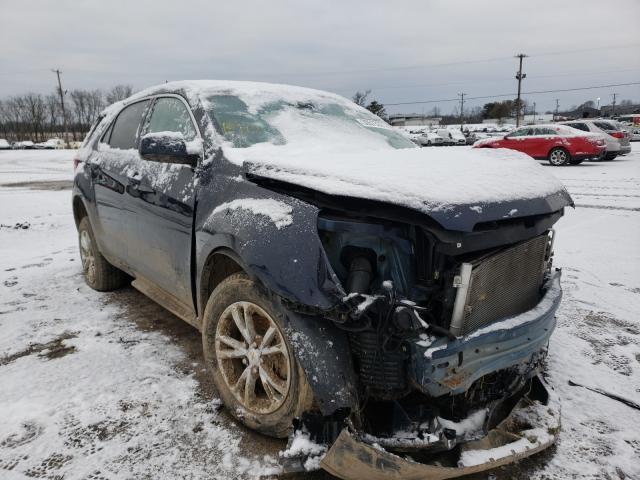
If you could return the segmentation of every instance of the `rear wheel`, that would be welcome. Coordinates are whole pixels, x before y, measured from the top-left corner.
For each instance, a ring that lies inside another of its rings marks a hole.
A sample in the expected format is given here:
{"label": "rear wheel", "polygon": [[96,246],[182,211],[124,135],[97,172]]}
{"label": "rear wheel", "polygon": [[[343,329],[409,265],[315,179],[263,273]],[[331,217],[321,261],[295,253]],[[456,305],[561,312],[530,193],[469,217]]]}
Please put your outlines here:
{"label": "rear wheel", "polygon": [[570,154],[563,148],[558,147],[552,149],[549,154],[548,158],[549,164],[556,166],[560,166],[567,165],[571,160]]}
{"label": "rear wheel", "polygon": [[203,323],[203,346],[205,359],[218,391],[230,413],[247,426],[264,434],[276,437],[286,437],[294,419],[311,407],[313,397],[303,372],[296,359],[293,349],[285,335],[282,321],[283,313],[282,308],[268,296],[266,292],[242,272],[230,276],[221,282],[212,293],[205,309]]}
{"label": "rear wheel", "polygon": [[92,288],[98,291],[109,291],[117,289],[123,286],[126,281],[126,274],[109,263],[99,251],[88,217],[85,216],[80,222],[78,228],[80,254],[85,281]]}

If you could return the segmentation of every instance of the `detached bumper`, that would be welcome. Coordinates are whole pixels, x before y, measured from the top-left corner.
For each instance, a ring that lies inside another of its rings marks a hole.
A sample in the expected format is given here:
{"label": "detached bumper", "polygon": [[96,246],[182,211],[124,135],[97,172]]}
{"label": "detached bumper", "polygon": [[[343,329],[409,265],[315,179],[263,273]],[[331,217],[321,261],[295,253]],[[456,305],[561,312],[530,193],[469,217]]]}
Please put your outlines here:
{"label": "detached bumper", "polygon": [[320,463],[321,467],[330,473],[345,480],[388,480],[392,479],[417,480],[435,480],[453,478],[487,470],[511,463],[539,452],[551,446],[556,440],[560,430],[560,404],[553,391],[549,390],[540,379],[535,378],[535,388],[518,402],[509,415],[483,438],[463,445],[457,459],[452,461],[450,465],[431,463],[421,463],[405,456],[401,457],[383,449],[377,445],[371,445],[361,440],[358,436],[345,428]]}
{"label": "detached bumper", "polygon": [[478,379],[490,373],[519,365],[530,372],[539,359],[540,352],[545,350],[556,323],[555,314],[561,301],[560,270],[556,270],[546,285],[546,292],[536,307],[519,315],[490,324],[476,331],[452,341],[442,338],[428,345],[421,342],[414,344],[412,355],[413,380],[417,388],[434,397],[464,393]]}

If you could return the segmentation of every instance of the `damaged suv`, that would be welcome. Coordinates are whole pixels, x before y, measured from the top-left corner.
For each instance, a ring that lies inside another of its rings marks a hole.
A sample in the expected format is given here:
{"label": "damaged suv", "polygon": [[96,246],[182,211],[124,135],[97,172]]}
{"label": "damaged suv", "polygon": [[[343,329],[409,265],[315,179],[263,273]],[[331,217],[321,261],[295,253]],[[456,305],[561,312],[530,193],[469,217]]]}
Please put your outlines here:
{"label": "damaged suv", "polygon": [[553,268],[553,225],[572,202],[564,187],[527,156],[510,150],[422,150],[370,112],[339,96],[305,88],[245,82],[203,81],[167,83],[141,92],[105,110],[92,129],[75,161],[73,206],[85,279],[94,290],[113,290],[133,279],[133,286],[202,332],[204,355],[220,395],[230,413],[247,426],[269,436],[311,439],[318,446],[297,456],[282,455],[284,470],[323,468],[342,478],[448,478],[491,468],[540,451],[553,443],[560,427],[558,402],[539,376],[561,298],[560,271]]}

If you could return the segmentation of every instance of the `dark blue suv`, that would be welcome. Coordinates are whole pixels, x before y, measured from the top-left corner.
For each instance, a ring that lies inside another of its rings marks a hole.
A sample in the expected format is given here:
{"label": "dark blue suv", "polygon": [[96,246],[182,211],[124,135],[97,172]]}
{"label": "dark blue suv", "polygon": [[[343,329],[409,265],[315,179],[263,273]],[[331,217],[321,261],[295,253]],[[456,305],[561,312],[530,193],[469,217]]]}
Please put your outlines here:
{"label": "dark blue suv", "polygon": [[[317,464],[344,478],[369,478],[384,465],[404,475],[468,473],[503,464],[546,448],[556,439],[559,420],[552,394],[539,377],[561,296],[560,272],[552,268],[553,225],[572,202],[564,187],[527,156],[512,151],[432,150],[419,148],[377,116],[337,95],[298,87],[243,82],[203,81],[170,83],[148,89],[106,109],[92,129],[77,157],[72,201],[86,283],[98,291],[114,290],[127,282],[202,332],[204,355],[220,395],[232,415],[251,428],[276,437],[304,434],[329,449],[320,462],[286,460],[289,470]],[[398,451],[418,455],[422,463],[401,460]]]}

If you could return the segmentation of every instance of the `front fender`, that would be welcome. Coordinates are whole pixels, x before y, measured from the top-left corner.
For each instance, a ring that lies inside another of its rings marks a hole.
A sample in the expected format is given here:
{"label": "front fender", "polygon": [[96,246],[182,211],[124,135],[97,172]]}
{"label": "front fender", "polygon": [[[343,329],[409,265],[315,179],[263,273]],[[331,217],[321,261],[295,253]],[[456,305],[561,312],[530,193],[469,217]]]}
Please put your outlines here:
{"label": "front fender", "polygon": [[341,284],[329,264],[318,234],[318,208],[297,199],[265,189],[246,180],[239,173],[235,175],[216,175],[215,182],[206,182],[206,177],[199,188],[195,227],[196,271],[197,278],[201,279],[205,264],[210,254],[220,249],[228,249],[236,254],[247,274],[258,280],[271,291],[291,303],[326,311],[335,306],[344,295]]}

